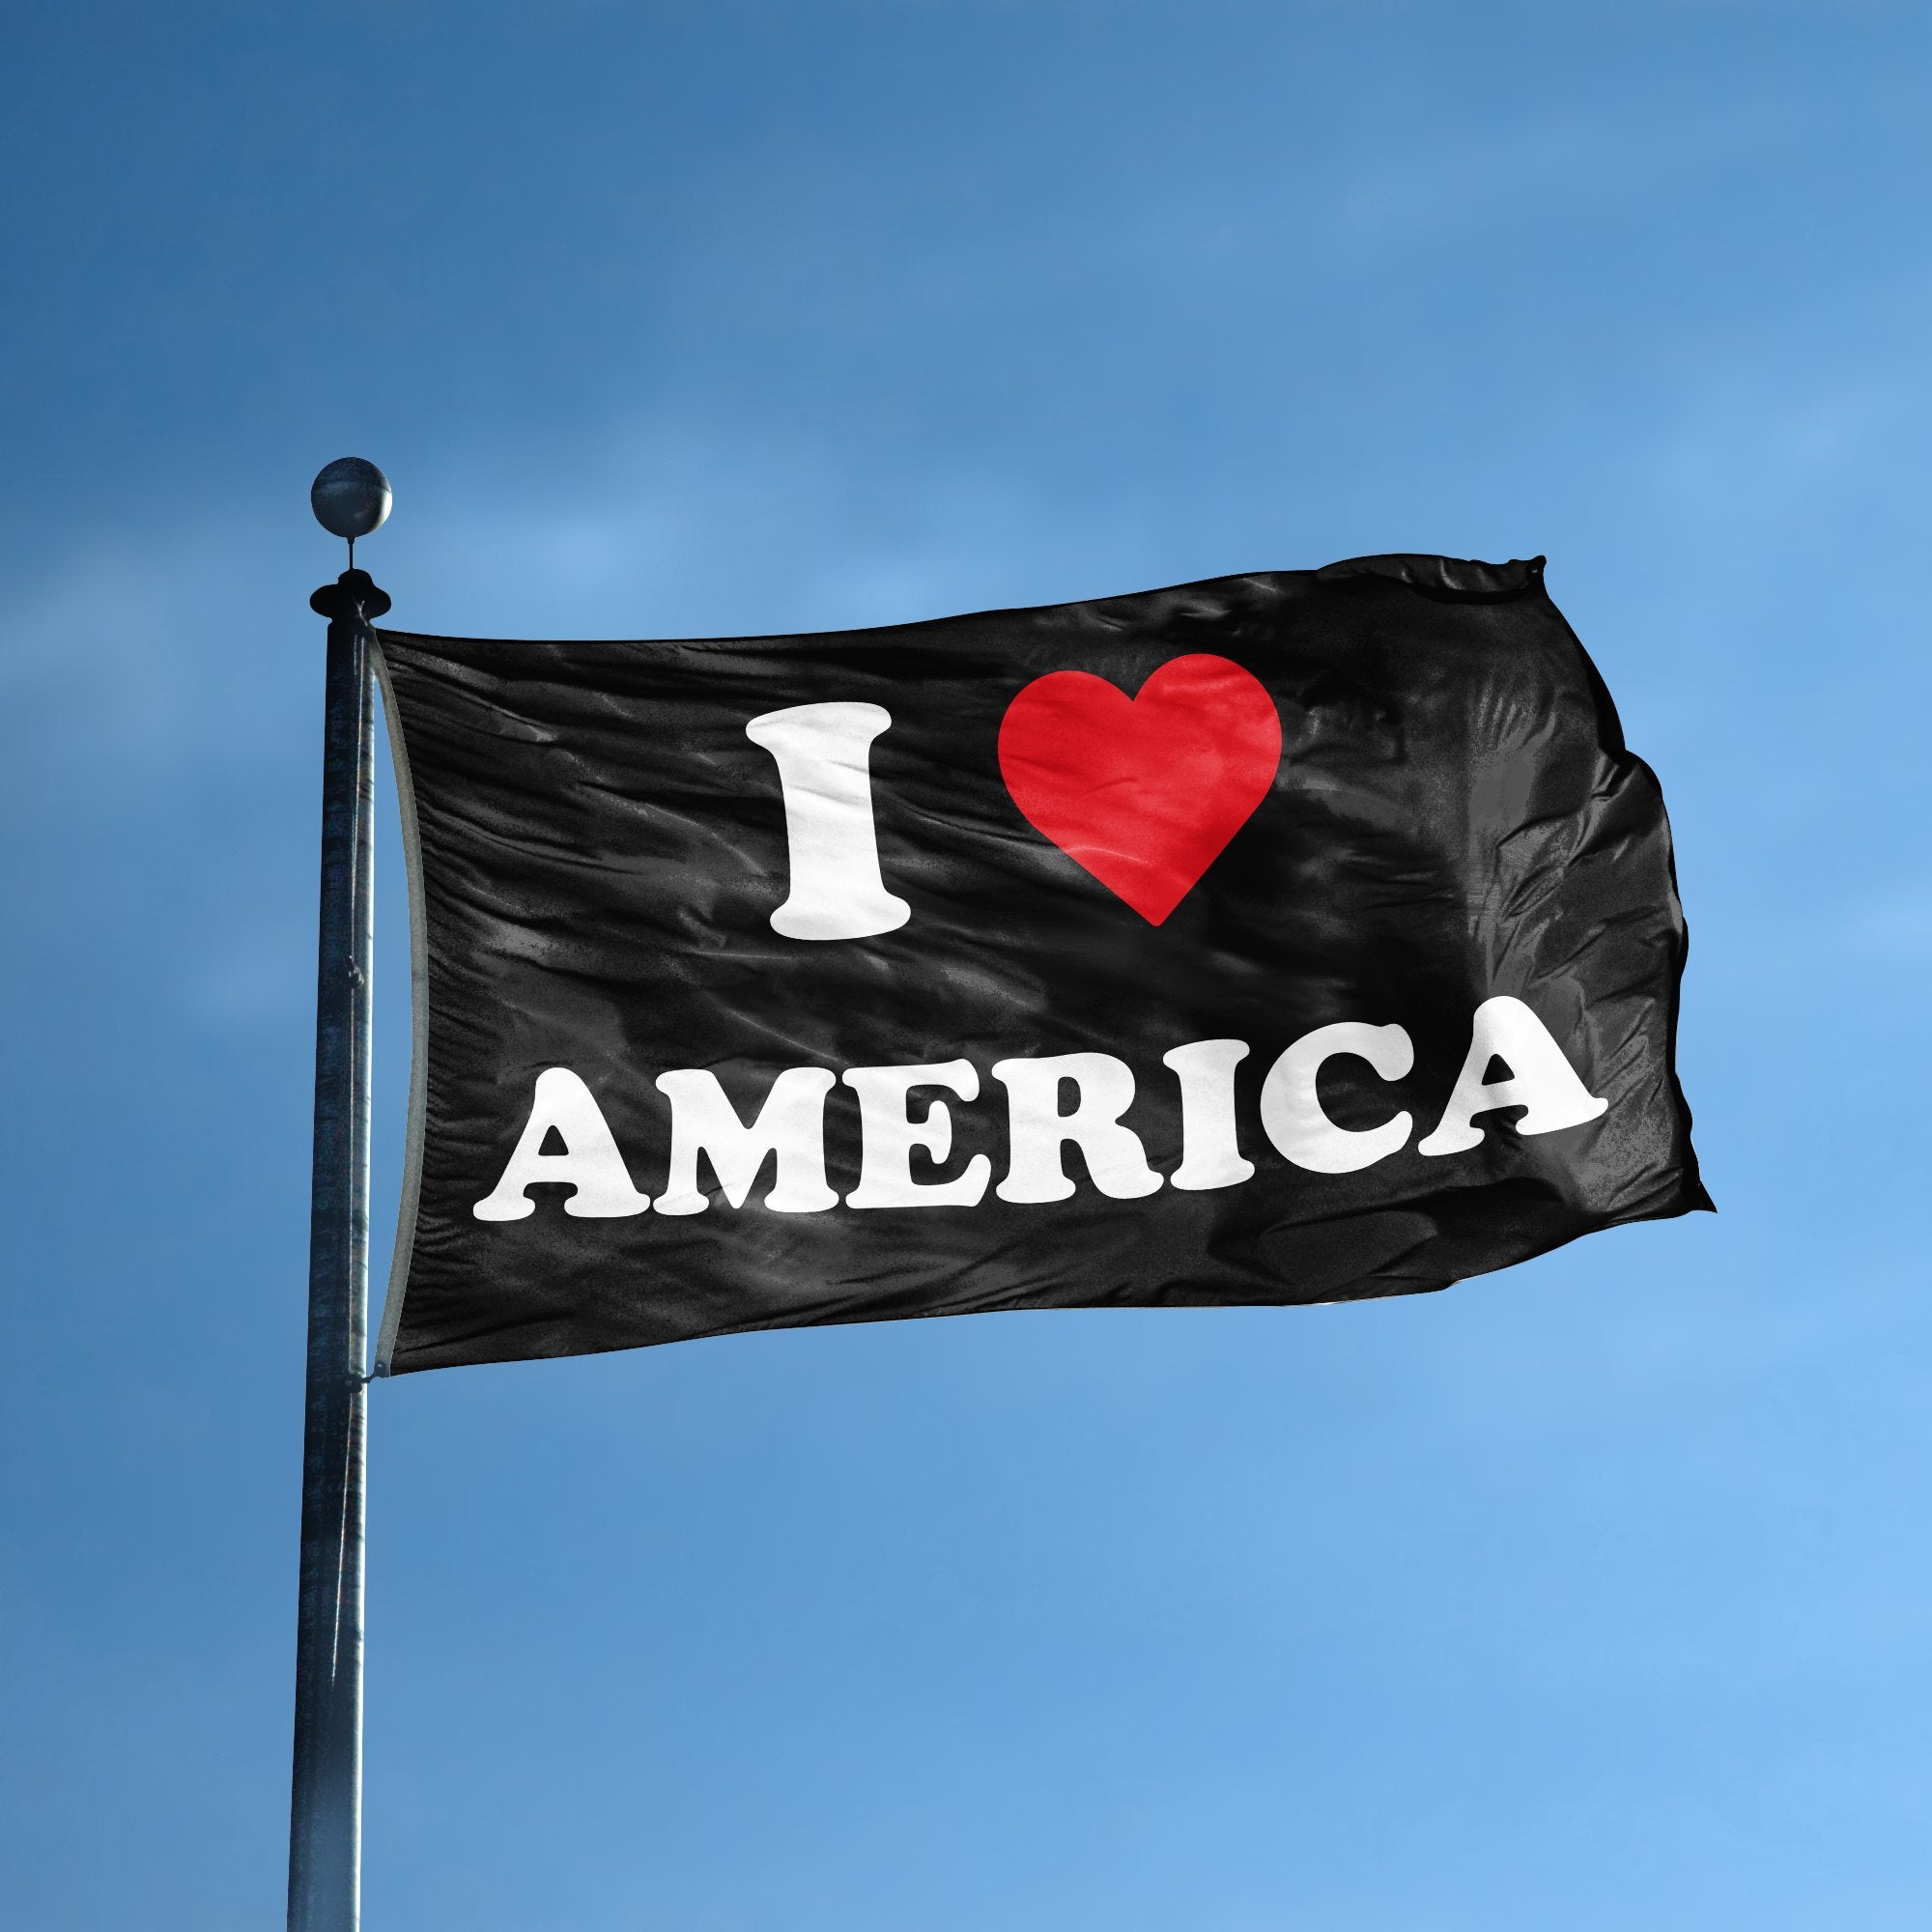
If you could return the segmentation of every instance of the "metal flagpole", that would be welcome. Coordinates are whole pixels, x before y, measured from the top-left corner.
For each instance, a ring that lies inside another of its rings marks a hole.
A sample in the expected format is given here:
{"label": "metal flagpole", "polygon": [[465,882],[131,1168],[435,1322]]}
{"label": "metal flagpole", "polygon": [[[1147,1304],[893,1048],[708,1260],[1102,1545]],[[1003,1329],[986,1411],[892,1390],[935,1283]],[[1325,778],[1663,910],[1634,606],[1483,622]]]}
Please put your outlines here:
{"label": "metal flagpole", "polygon": [[357,459],[342,459],[318,475],[311,497],[319,522],[351,542],[351,569],[311,597],[312,608],[328,618],[327,664],[308,1332],[288,1923],[291,1932],[357,1932],[359,1914],[372,938],[373,739],[372,621],[388,611],[390,599],[352,563],[354,540],[381,525],[391,497],[381,471]]}

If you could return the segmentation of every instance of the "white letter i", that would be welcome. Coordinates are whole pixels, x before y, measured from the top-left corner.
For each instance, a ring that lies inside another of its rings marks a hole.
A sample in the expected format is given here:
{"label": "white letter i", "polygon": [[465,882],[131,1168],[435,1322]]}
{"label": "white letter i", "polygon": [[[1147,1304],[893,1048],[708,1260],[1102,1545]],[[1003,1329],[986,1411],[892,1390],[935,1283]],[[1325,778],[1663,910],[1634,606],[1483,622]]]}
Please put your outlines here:
{"label": "white letter i", "polygon": [[869,745],[893,722],[887,709],[870,703],[838,701],[801,705],[762,714],[746,724],[747,737],[770,753],[778,766],[785,810],[789,852],[789,895],[771,915],[772,928],[786,937],[820,941],[861,938],[895,930],[910,920],[910,904],[886,890],[879,867],[868,768]]}

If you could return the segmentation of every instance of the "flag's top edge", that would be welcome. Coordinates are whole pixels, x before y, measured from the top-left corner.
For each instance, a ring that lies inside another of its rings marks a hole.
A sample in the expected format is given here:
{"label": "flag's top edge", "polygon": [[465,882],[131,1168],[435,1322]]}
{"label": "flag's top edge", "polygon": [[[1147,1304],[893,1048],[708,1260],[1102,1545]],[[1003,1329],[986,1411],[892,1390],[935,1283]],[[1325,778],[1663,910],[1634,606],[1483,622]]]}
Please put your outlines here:
{"label": "flag's top edge", "polygon": [[1306,574],[1320,582],[1332,582],[1359,576],[1376,576],[1398,582],[1426,593],[1453,601],[1487,601],[1507,599],[1540,586],[1547,559],[1543,555],[1498,563],[1423,554],[1390,554],[1345,559]]}
{"label": "flag's top edge", "polygon": [[[1231,594],[1236,586],[1288,591],[1375,577],[1403,584],[1434,600],[1448,602],[1503,602],[1541,588],[1545,556],[1497,563],[1422,554],[1389,554],[1340,560],[1316,569],[1241,573],[1141,591],[1043,606],[999,608],[894,625],[753,636],[672,639],[550,639],[546,642],[630,644],[648,642],[687,647],[806,644],[840,639],[882,639],[946,624],[964,624],[999,618],[1047,620],[1062,612],[1069,619],[1085,614],[1105,625],[1115,606],[1152,599]],[[387,637],[430,639],[436,635],[384,628]],[[443,642],[493,641],[441,637]]]}

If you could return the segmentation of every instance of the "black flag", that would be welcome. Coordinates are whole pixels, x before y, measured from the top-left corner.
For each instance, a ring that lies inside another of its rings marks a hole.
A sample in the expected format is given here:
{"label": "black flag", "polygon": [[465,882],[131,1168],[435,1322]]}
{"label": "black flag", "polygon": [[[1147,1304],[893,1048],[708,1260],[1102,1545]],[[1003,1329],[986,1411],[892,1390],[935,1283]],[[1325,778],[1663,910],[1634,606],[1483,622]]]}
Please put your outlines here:
{"label": "black flag", "polygon": [[416,922],[416,1077],[403,1225],[380,1356],[388,1371],[602,1350],[765,1327],[1026,1308],[1317,1302],[1436,1289],[1612,1224],[1706,1208],[1671,1058],[1685,938],[1659,785],[1625,746],[1607,692],[1529,564],[1390,555],[1096,601],[840,634],[672,642],[502,642],[381,633],[381,659],[398,752]]}

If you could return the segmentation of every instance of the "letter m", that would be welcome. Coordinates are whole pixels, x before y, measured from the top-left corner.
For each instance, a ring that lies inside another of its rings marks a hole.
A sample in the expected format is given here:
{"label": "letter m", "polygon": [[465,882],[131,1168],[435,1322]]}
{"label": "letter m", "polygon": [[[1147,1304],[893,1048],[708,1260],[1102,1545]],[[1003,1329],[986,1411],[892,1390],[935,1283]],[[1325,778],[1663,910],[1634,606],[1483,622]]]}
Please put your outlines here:
{"label": "letter m", "polygon": [[699,1155],[707,1157],[721,1189],[733,1208],[743,1207],[768,1157],[775,1161],[775,1180],[762,1205],[779,1212],[810,1212],[832,1208],[838,1200],[826,1181],[823,1132],[824,1099],[835,1084],[833,1072],[819,1067],[791,1067],[780,1071],[753,1123],[746,1126],[713,1073],[704,1069],[672,1070],[660,1075],[654,1084],[671,1101],[672,1121],[668,1189],[655,1205],[658,1212],[674,1215],[698,1213],[710,1205],[696,1179]]}

